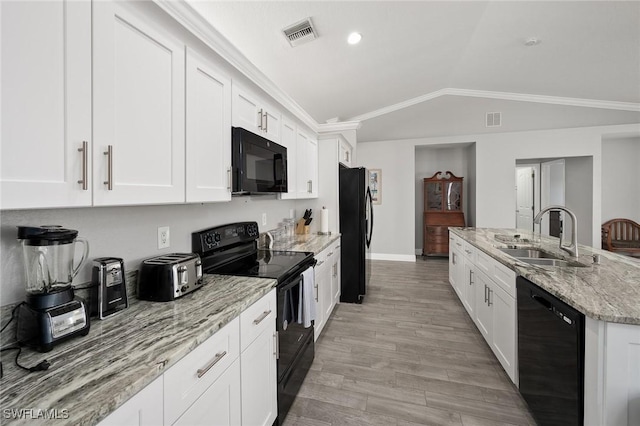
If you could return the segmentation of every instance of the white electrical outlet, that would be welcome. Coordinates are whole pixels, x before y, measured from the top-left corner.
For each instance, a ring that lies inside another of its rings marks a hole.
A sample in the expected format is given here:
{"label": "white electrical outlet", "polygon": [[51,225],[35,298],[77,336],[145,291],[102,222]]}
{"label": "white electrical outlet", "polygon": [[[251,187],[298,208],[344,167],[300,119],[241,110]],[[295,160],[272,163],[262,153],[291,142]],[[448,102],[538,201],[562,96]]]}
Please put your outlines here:
{"label": "white electrical outlet", "polygon": [[266,213],[262,213],[262,226],[266,226],[267,224],[267,215]]}
{"label": "white electrical outlet", "polygon": [[158,227],[158,249],[169,248],[170,246],[170,229],[167,225],[166,227]]}

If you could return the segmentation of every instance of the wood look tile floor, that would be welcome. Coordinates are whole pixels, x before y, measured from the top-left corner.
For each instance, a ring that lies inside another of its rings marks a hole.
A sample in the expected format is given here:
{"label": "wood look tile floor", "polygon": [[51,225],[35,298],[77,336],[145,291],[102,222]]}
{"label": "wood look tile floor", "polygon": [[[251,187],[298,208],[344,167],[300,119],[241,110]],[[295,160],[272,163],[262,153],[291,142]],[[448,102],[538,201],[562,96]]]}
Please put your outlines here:
{"label": "wood look tile floor", "polygon": [[338,304],[316,344],[315,360],[285,421],[285,425],[382,425],[386,426],[441,425],[483,426],[492,425],[536,425],[519,393],[503,370],[467,313],[448,282],[448,259],[418,258],[417,263],[378,261],[372,262],[372,279],[363,304]]}

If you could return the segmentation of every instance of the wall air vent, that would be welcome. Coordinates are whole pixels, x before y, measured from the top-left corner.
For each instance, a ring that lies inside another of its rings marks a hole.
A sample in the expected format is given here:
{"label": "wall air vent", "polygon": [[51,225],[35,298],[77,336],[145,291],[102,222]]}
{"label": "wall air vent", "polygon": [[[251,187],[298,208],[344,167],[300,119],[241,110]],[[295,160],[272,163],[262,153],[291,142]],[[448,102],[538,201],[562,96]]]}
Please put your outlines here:
{"label": "wall air vent", "polygon": [[501,126],[501,113],[499,112],[489,112],[491,113],[486,113],[486,127],[497,127]]}
{"label": "wall air vent", "polygon": [[317,38],[317,34],[313,26],[310,17],[303,20],[282,30],[285,36],[288,40],[291,46],[295,47],[299,45],[313,40]]}

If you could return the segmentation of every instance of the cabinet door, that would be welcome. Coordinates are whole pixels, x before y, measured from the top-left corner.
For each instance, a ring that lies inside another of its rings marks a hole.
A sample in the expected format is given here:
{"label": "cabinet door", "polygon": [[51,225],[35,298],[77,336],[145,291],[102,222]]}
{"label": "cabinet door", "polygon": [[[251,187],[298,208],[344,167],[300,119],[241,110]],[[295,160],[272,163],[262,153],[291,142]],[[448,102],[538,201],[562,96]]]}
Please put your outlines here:
{"label": "cabinet door", "polygon": [[236,85],[233,85],[232,90],[232,122],[234,127],[240,127],[257,134],[262,134],[262,121],[263,123],[262,111],[260,107],[257,98],[250,93]]}
{"label": "cabinet door", "polygon": [[310,149],[309,138],[305,133],[297,131],[296,134],[296,140],[297,152],[296,156],[297,164],[297,198],[309,198],[311,193],[310,182],[310,174],[308,162],[309,160],[309,156],[308,152]]}
{"label": "cabinet door", "polygon": [[281,113],[273,107],[267,106],[269,107],[263,107],[263,129],[264,133],[262,135],[266,138],[277,143],[281,143]]}
{"label": "cabinet door", "polygon": [[463,292],[464,295],[463,304],[469,315],[473,319],[475,315],[475,303],[476,299],[475,278],[475,273],[473,263],[465,259],[464,263],[463,286],[464,287]]}
{"label": "cabinet door", "polygon": [[333,273],[332,286],[332,291],[333,297],[332,306],[335,307],[339,302],[341,290],[341,276],[340,272],[341,268],[341,253],[340,244],[338,244],[334,252],[333,256],[334,260],[333,265],[334,269]]}
{"label": "cabinet door", "polygon": [[163,412],[161,408],[163,399],[163,377],[161,376],[143,389],[110,414],[102,421],[99,424],[99,426],[120,426],[124,425],[131,426],[154,426],[163,424]]}
{"label": "cabinet door", "polygon": [[323,289],[327,286],[324,282],[326,275],[325,271],[326,267],[326,259],[318,257],[318,262],[314,270],[314,280],[316,307],[316,318],[314,324],[314,340],[317,340],[324,326],[326,318],[325,319],[324,298],[322,297]]}
{"label": "cabinet door", "polygon": [[343,164],[348,167],[351,167],[352,160],[351,157],[352,154],[350,145],[345,141],[343,139],[339,139],[339,162]]}
{"label": "cabinet door", "polygon": [[485,339],[491,347],[491,339],[493,324],[493,313],[491,307],[488,302],[488,295],[492,285],[491,280],[483,273],[476,271],[475,278],[476,299],[475,310],[475,318],[474,318],[476,325]]}
{"label": "cabinet door", "polygon": [[189,408],[173,425],[196,426],[206,426],[210,425],[225,426],[236,426],[241,424],[240,363],[237,358],[227,369]]}
{"label": "cabinet door", "polygon": [[461,301],[464,299],[463,289],[464,289],[463,285],[464,263],[463,258],[459,250],[454,248],[450,248],[451,252],[449,258],[449,279],[452,286]]}
{"label": "cabinet door", "polygon": [[[1,209],[83,206],[91,206],[91,194],[89,176],[91,169],[91,29],[91,3],[87,1],[25,2],[3,0],[0,4],[1,26],[1,98],[2,124],[1,129],[2,151],[0,170]],[[83,166],[86,180],[85,190],[80,182],[83,178]],[[87,153],[79,151],[86,140]]]}
{"label": "cabinet door", "polygon": [[95,205],[147,204],[185,202],[185,133],[184,120],[185,78],[184,46],[146,19],[131,12],[125,2],[100,1],[93,3],[93,80],[94,168],[93,193]]}
{"label": "cabinet door", "polygon": [[297,129],[295,123],[283,117],[282,119],[281,134],[281,145],[287,148],[287,169],[288,191],[289,192],[281,194],[281,199],[293,199],[297,198],[298,173],[297,170],[298,166],[296,133]]}
{"label": "cabinet door", "polygon": [[327,256],[323,273],[324,275],[322,282],[322,288],[318,290],[321,292],[324,321],[325,325],[331,314],[333,307],[333,290],[334,260],[333,255],[330,251]]}
{"label": "cabinet door", "polygon": [[275,317],[271,321],[272,326],[262,332],[241,355],[241,389],[242,425],[271,426],[277,415],[277,380],[275,347],[274,343],[275,337]]}
{"label": "cabinet door", "polygon": [[498,360],[513,382],[516,383],[516,356],[517,352],[516,345],[516,328],[517,316],[516,303],[515,299],[507,294],[501,287],[496,284],[492,284],[489,294],[489,299],[488,303],[493,311],[493,320],[492,337],[490,344]]}
{"label": "cabinet door", "polygon": [[186,202],[230,201],[231,197],[231,79],[213,64],[187,48],[186,65],[186,173]]}
{"label": "cabinet door", "polygon": [[309,138],[307,154],[307,166],[309,175],[310,185],[310,195],[306,198],[317,198],[319,193],[318,189],[319,185],[318,160],[318,140],[311,138]]}

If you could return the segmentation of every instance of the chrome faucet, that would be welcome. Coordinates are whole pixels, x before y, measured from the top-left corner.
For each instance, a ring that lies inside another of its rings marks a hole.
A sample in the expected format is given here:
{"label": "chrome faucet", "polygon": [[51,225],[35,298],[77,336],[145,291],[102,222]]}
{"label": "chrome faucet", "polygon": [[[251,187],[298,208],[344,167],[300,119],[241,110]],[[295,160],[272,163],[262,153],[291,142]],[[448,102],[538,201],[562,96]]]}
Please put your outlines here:
{"label": "chrome faucet", "polygon": [[576,216],[572,211],[567,208],[563,206],[556,205],[552,205],[542,209],[534,218],[534,224],[540,224],[544,214],[550,211],[558,211],[558,210],[566,212],[571,217],[572,221],[572,230],[571,241],[570,245],[566,246],[562,244],[563,234],[561,233],[559,241],[559,248],[568,252],[572,256],[578,258],[577,235],[577,220]]}

